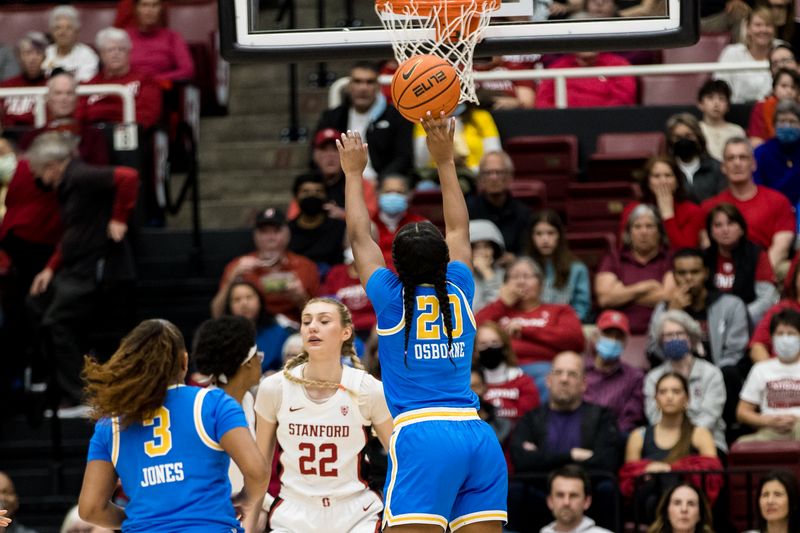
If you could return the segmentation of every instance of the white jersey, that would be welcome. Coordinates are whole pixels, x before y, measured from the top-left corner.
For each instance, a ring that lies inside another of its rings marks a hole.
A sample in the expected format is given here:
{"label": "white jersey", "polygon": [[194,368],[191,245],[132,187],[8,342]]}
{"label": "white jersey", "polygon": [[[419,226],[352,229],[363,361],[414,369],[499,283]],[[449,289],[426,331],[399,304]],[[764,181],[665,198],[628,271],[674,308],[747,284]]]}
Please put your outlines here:
{"label": "white jersey", "polygon": [[[280,497],[324,498],[334,500],[347,498],[368,489],[367,481],[361,475],[365,448],[369,435],[369,426],[389,419],[390,415],[386,406],[381,383],[365,372],[344,366],[341,383],[345,390],[339,389],[329,398],[320,402],[309,399],[303,386],[286,380],[282,373],[276,373],[261,382],[256,403],[255,412],[270,422],[277,422],[277,442],[280,447],[281,481]],[[290,370],[295,377],[301,378],[304,364]]]}

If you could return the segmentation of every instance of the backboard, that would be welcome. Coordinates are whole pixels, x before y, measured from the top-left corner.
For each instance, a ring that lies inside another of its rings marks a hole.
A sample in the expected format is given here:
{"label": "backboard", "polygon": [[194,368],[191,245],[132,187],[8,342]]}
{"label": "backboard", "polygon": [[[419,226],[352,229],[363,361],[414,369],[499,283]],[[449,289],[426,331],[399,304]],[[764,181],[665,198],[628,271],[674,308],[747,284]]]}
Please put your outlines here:
{"label": "backboard", "polygon": [[[392,55],[390,36],[381,26],[372,0],[353,0],[347,9],[348,0],[219,0],[219,15],[222,53],[227,60],[268,60],[284,62],[305,60],[386,58]],[[548,2],[540,0],[503,0],[500,9],[492,14],[492,20],[476,50],[476,56],[522,53],[544,53],[582,51],[625,50],[687,46],[696,42],[699,36],[699,0],[663,0],[663,13],[645,17],[588,18],[540,21],[543,4],[546,12]],[[293,24],[286,21],[296,18],[291,9],[302,10],[306,18],[320,19],[320,8],[326,13],[320,24],[292,29]],[[419,39],[431,37],[420,30]]]}

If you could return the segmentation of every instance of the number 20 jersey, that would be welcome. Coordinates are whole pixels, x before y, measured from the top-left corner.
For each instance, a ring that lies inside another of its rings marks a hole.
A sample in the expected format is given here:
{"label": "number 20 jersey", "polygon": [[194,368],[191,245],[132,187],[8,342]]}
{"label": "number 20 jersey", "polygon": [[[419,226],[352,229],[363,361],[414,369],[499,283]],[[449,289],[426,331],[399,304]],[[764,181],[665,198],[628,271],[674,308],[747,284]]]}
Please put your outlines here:
{"label": "number 20 jersey", "polygon": [[121,428],[118,417],[98,421],[89,448],[88,461],[97,460],[111,462],[122,482],[123,489],[130,500],[126,508],[127,518],[123,524],[123,532],[242,532],[230,499],[231,488],[228,478],[229,457],[219,445],[219,441],[225,433],[237,427],[248,427],[241,407],[234,400],[220,389],[209,390],[181,385],[170,387],[163,405],[151,419]]}
{"label": "number 20 jersey", "polygon": [[[470,389],[471,367],[476,326],[471,307],[474,291],[474,280],[468,267],[463,262],[453,261],[448,264],[446,274],[448,298],[451,310],[453,330],[453,347],[448,349],[448,338],[434,287],[430,285],[420,285],[416,287],[413,317],[405,317],[402,284],[396,273],[381,267],[371,275],[365,288],[377,315],[378,348],[385,395],[392,416],[396,417],[403,412],[431,407],[479,408],[478,398]],[[412,320],[407,352],[405,348],[405,322]]]}

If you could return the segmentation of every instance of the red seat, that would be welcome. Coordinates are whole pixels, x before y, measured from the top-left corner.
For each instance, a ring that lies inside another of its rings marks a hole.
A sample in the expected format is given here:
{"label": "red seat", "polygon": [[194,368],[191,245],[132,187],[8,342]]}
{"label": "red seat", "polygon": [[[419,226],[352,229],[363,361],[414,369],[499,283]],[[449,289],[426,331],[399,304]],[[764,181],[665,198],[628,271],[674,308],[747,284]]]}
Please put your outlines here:
{"label": "red seat", "polygon": [[595,154],[627,154],[633,152],[642,152],[652,156],[657,155],[664,152],[665,146],[665,137],[663,133],[650,131],[651,132],[625,132],[605,133],[598,135],[596,141]]}
{"label": "red seat", "polygon": [[618,133],[606,133],[598,135],[596,142],[596,148],[587,165],[587,180],[592,181],[622,180],[635,181],[635,173],[644,166],[645,162],[651,157],[664,152],[665,146],[665,138],[662,132],[622,132]]}
{"label": "red seat", "polygon": [[522,202],[532,210],[535,211],[543,208],[547,201],[547,188],[544,182],[537,180],[513,180],[510,185],[511,195]]}
{"label": "red seat", "polygon": [[662,52],[663,63],[667,64],[682,63],[692,63],[715,62],[717,61],[721,52],[727,45],[731,43],[731,37],[730,33],[709,33],[701,35],[697,43],[689,47],[673,48],[664,49]]}
{"label": "red seat", "polygon": [[568,229],[566,233],[567,242],[570,250],[575,256],[586,264],[593,278],[593,276],[600,262],[604,256],[614,250],[617,245],[616,233],[595,231],[577,232]]}
{"label": "red seat", "polygon": [[[10,46],[15,46],[17,41],[29,31],[37,31],[46,32],[48,28],[48,13],[53,7],[49,5],[37,5],[29,6],[17,5],[13,6],[3,5],[1,18],[3,31],[2,38],[3,43]],[[85,34],[81,32],[82,38]]]}
{"label": "red seat", "polygon": [[546,186],[548,207],[558,210],[563,212],[568,184],[574,180],[578,171],[578,144],[577,137],[573,135],[560,135],[556,136],[521,136],[508,139],[505,144],[505,149],[512,159],[515,167],[515,180],[521,181],[528,180],[538,180],[544,182]]}
{"label": "red seat", "polygon": [[567,231],[599,231],[615,233],[618,231],[622,210],[627,203],[634,200],[638,197],[638,189],[635,184],[628,182],[607,182],[603,183],[591,183],[571,184],[568,189],[567,216]]}
{"label": "red seat", "polygon": [[427,190],[425,191],[414,191],[409,206],[409,212],[419,215],[424,217],[434,224],[443,232],[445,228],[444,217],[442,207],[442,194],[440,190]]}
{"label": "red seat", "polygon": [[755,525],[747,519],[757,515],[758,496],[756,493],[760,475],[754,475],[748,480],[748,475],[740,470],[744,468],[758,470],[764,473],[773,469],[791,469],[796,476],[800,477],[800,442],[788,441],[755,441],[753,442],[737,442],[731,447],[728,460],[731,471],[729,478],[730,504],[731,518],[738,531],[743,531]]}
{"label": "red seat", "polygon": [[697,96],[700,88],[710,77],[706,72],[696,74],[652,75],[640,77],[640,83],[641,105],[645,106],[694,104],[697,100]]}

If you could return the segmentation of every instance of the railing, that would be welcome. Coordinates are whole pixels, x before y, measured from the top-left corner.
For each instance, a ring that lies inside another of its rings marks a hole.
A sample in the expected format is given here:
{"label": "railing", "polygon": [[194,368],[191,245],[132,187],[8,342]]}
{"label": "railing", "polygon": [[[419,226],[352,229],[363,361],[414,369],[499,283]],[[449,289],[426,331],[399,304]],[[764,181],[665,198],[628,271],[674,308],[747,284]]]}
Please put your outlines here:
{"label": "railing", "polygon": [[[765,61],[753,61],[736,63],[695,63],[617,66],[611,67],[591,67],[556,69],[511,70],[476,72],[472,75],[476,81],[504,80],[518,81],[551,79],[555,80],[555,108],[567,108],[566,80],[573,78],[592,78],[600,76],[608,77],[683,74],[727,72],[740,72],[761,71],[769,68],[769,63]],[[349,77],[344,77],[335,81],[330,87],[328,97],[328,108],[338,107],[342,101],[342,90],[349,81]],[[385,85],[390,84],[392,77],[388,75],[381,75],[378,82]]]}
{"label": "railing", "polygon": [[[126,85],[116,84],[99,84],[95,85],[78,85],[77,94],[81,96],[99,94],[111,94],[121,96],[123,103],[123,122],[129,124],[136,123],[135,98],[133,90]],[[47,86],[42,87],[22,87],[0,88],[0,98],[20,96],[30,96],[35,97],[34,112],[35,127],[43,127],[47,122],[45,101],[48,90]]]}

